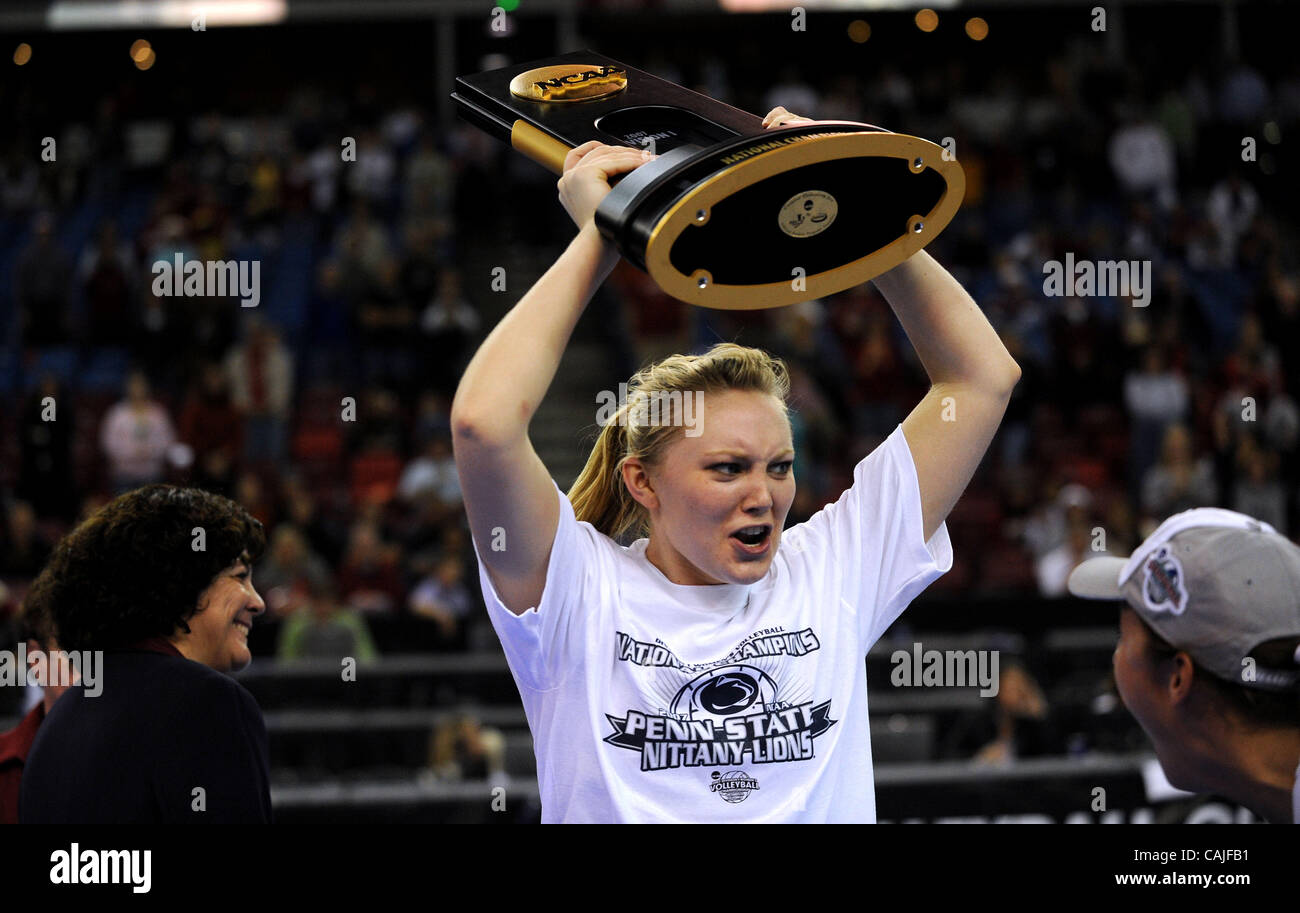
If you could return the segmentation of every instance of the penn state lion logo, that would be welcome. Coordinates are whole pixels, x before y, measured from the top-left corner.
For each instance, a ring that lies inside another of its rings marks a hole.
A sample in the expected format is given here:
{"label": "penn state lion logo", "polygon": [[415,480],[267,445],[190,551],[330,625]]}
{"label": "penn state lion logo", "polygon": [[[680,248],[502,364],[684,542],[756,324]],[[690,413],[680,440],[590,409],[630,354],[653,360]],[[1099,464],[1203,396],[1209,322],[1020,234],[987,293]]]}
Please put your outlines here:
{"label": "penn state lion logo", "polygon": [[707,672],[697,677],[678,690],[670,708],[671,713],[689,719],[709,718],[718,721],[733,715],[766,710],[776,700],[777,684],[768,674],[753,666],[742,664],[734,664]]}

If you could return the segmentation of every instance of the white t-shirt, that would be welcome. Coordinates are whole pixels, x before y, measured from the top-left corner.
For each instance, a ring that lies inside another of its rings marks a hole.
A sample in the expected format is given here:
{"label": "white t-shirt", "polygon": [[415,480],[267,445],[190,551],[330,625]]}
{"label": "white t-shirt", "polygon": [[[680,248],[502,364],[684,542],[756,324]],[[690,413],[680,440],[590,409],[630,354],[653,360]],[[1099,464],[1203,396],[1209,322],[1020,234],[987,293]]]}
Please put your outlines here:
{"label": "white t-shirt", "polygon": [[951,567],[953,552],[945,524],[925,543],[916,470],[901,427],[855,467],[853,485],[834,503],[784,532],[767,575],[755,584],[675,585],[645,558],[646,538],[624,547],[577,518],[559,487],[560,516],[540,605],[516,616],[501,604],[479,556],[480,581],[486,604],[520,691],[535,744],[544,822],[870,822],[876,819],[865,669],[865,653],[917,594]]}

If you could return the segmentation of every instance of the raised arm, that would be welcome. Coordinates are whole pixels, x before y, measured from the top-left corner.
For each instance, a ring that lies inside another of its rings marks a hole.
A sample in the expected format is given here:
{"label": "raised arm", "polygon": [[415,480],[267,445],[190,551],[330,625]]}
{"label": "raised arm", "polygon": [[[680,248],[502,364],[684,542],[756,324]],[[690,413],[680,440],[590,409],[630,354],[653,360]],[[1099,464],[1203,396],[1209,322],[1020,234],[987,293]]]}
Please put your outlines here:
{"label": "raised arm", "polygon": [[518,615],[539,604],[545,583],[546,570],[560,514],[551,477],[527,437],[528,426],[552,381],[576,323],[596,289],[617,263],[618,253],[597,233],[592,216],[599,202],[609,190],[609,176],[632,170],[649,159],[641,151],[589,142],[570,151],[558,186],[562,203],[580,230],[556,261],[486,338],[463,374],[453,401],[451,418],[455,459],[472,536],[490,577],[506,607]]}
{"label": "raised arm", "polygon": [[901,425],[917,470],[923,513],[924,533],[927,540],[937,531],[970,481],[1002,420],[1013,388],[1022,372],[968,292],[923,249],[874,281],[900,321],[931,382],[930,389]]}
{"label": "raised arm", "polygon": [[[968,292],[923,249],[873,281],[900,321],[931,382],[930,390],[904,421],[902,426],[917,472],[923,512],[924,534],[927,540],[939,529],[972,477],[1002,420],[1012,391],[1022,372]],[[774,128],[812,121],[777,106],[764,117],[763,127]]]}

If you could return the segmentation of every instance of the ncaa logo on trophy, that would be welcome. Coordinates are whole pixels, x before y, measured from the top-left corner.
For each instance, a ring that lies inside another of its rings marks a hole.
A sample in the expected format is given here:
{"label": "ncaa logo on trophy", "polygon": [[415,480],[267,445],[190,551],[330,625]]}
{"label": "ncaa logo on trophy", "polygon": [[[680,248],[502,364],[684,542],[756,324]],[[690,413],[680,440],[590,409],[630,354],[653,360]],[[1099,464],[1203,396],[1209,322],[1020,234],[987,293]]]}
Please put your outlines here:
{"label": "ncaa logo on trophy", "polygon": [[565,102],[584,101],[607,96],[622,91],[627,85],[626,73],[621,67],[572,64],[536,68],[519,74],[510,81],[510,92],[517,97],[539,102]]}
{"label": "ncaa logo on trophy", "polygon": [[927,245],[953,219],[965,193],[962,167],[933,142],[864,123],[820,120],[767,129],[759,117],[588,50],[459,77],[453,95],[458,115],[559,175],[568,151],[589,141],[641,149],[653,138],[658,157],[614,181],[595,214],[596,229],[633,265],[647,272],[666,293],[690,304],[720,309],[756,309],[783,306],[843,291],[884,273]]}

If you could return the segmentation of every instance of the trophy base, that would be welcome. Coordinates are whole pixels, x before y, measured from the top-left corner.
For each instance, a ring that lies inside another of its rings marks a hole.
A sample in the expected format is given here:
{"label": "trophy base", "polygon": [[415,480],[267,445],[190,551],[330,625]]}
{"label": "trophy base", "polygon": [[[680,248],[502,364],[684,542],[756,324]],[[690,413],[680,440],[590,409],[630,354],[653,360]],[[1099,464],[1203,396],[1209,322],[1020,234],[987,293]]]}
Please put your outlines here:
{"label": "trophy base", "polygon": [[596,211],[597,228],[633,263],[648,272],[665,292],[687,303],[711,308],[744,310],[778,307],[839,292],[878,276],[926,246],[952,220],[964,196],[964,174],[956,160],[945,160],[943,148],[926,140],[864,124],[819,122],[742,137],[707,146],[682,145],[621,179]]}

